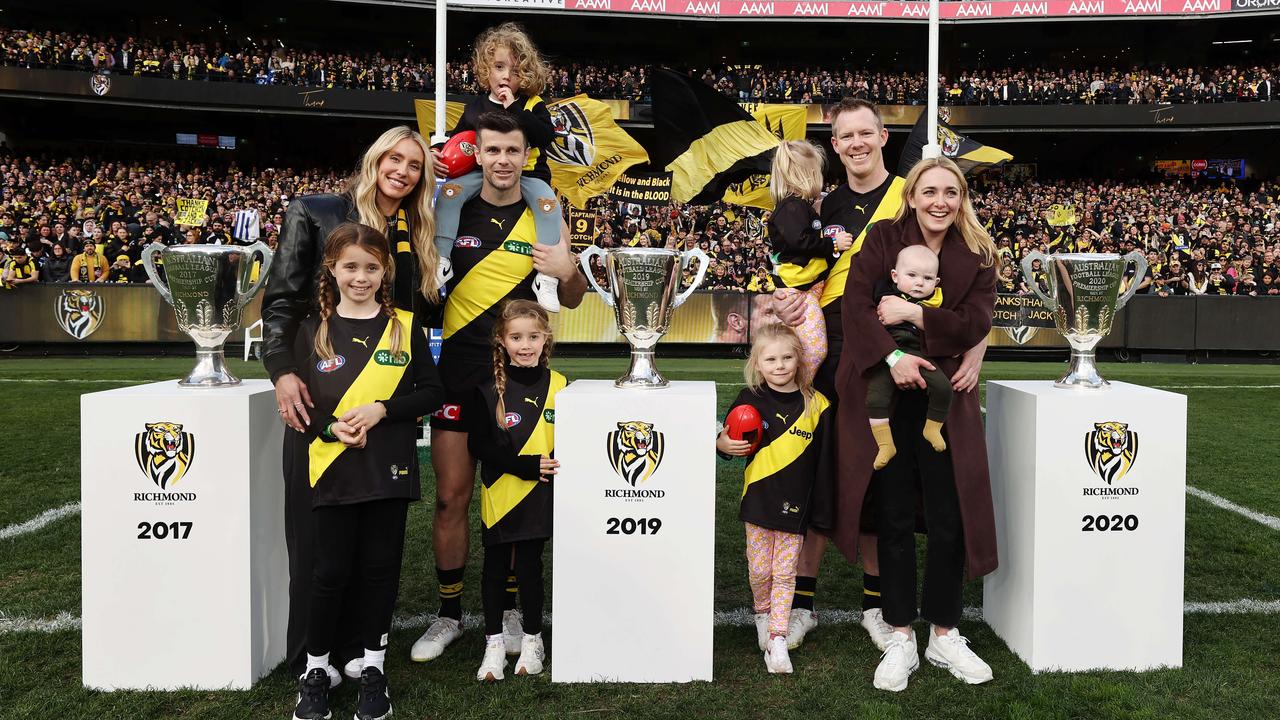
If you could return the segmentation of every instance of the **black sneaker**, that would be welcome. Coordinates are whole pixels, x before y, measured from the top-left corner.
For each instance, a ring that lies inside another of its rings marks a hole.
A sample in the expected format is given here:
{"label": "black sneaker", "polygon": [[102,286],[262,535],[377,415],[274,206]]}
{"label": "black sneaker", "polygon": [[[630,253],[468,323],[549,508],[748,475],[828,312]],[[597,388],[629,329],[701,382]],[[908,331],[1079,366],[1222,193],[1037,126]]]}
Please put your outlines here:
{"label": "black sneaker", "polygon": [[360,702],[358,710],[355,716],[355,720],[383,720],[392,716],[392,711],[386,679],[383,673],[375,667],[366,667],[361,674]]}
{"label": "black sneaker", "polygon": [[298,700],[293,716],[294,720],[329,720],[333,717],[329,707],[330,678],[326,670],[322,668],[313,668],[302,678],[298,682]]}

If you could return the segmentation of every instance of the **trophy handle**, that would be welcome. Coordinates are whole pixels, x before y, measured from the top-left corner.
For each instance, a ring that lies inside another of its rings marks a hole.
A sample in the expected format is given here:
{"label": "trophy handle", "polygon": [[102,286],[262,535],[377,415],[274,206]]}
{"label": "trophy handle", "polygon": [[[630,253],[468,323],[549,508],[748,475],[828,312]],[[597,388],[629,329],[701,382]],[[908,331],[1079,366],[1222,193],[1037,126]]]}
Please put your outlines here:
{"label": "trophy handle", "polygon": [[164,250],[166,246],[159,242],[153,242],[142,250],[141,257],[145,270],[154,287],[171,306],[174,302],[169,288],[159,276],[155,266],[154,256]]}
{"label": "trophy handle", "polygon": [[705,252],[696,247],[681,253],[681,274],[688,265],[691,259],[696,259],[700,262],[695,276],[688,287],[675,298],[672,307],[677,308],[687,300],[702,282],[709,265],[709,258]]}
{"label": "trophy handle", "polygon": [[1035,280],[1031,265],[1034,260],[1041,260],[1043,271],[1048,272],[1048,266],[1051,261],[1049,257],[1038,251],[1033,250],[1025,255],[1021,262],[1023,276],[1032,292],[1038,297],[1050,312],[1057,310],[1057,303],[1040,289],[1039,284]]}
{"label": "trophy handle", "polygon": [[597,256],[601,257],[602,266],[607,252],[598,246],[593,245],[583,250],[579,255],[579,263],[585,274],[587,280],[591,286],[600,296],[609,307],[614,307],[614,300],[611,294],[605,291],[596,281],[590,265],[590,258]]}
{"label": "trophy handle", "polygon": [[237,293],[237,302],[240,307],[246,307],[253,297],[267,280],[269,269],[273,261],[273,254],[266,243],[259,241],[244,247],[245,254],[251,262],[256,254],[260,254],[262,259],[257,280],[245,291]]}
{"label": "trophy handle", "polygon": [[1132,281],[1127,289],[1118,299],[1115,307],[1117,311],[1124,307],[1135,293],[1148,268],[1148,262],[1144,254],[1139,251],[1135,250],[1125,255],[1123,259],[1127,262],[1132,261],[1135,265],[1135,273]]}

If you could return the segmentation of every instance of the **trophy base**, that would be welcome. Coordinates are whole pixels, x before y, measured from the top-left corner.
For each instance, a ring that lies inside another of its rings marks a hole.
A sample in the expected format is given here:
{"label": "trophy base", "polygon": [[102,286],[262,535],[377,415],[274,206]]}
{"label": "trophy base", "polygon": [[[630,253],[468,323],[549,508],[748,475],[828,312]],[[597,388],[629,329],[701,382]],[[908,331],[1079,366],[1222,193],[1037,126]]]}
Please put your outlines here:
{"label": "trophy base", "polygon": [[1073,350],[1071,356],[1067,373],[1053,383],[1056,388],[1094,390],[1103,389],[1109,386],[1109,382],[1100,376],[1096,364],[1096,357],[1093,351],[1079,351]]}
{"label": "trophy base", "polygon": [[232,387],[240,385],[242,381],[232,374],[226,367],[223,347],[215,349],[203,349],[197,348],[197,360],[196,365],[188,375],[178,383],[182,388],[209,388]]}
{"label": "trophy base", "polygon": [[627,373],[614,381],[614,386],[621,389],[655,389],[666,388],[670,382],[658,372],[654,364],[654,350],[641,350],[632,348],[631,363]]}

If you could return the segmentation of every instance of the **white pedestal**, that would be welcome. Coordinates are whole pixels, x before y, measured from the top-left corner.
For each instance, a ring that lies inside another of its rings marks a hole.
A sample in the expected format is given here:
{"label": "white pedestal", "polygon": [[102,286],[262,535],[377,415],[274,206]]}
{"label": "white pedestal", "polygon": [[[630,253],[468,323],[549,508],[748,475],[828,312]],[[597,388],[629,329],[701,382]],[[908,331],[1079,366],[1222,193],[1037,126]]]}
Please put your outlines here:
{"label": "white pedestal", "polygon": [[[284,659],[289,576],[283,527],[284,501],[281,461],[283,426],[278,418],[271,383],[250,379],[238,387],[218,390],[184,389],[169,381],[85,395],[81,397],[82,499],[83,684],[100,689],[247,689]],[[185,473],[163,474],[164,488],[142,467],[154,454],[147,445],[148,423],[181,425],[173,436],[181,454],[195,448]]]}
{"label": "white pedestal", "polygon": [[[987,439],[1000,559],[1000,569],[985,578],[983,615],[987,623],[1033,671],[1138,670],[1182,666],[1186,410],[1186,396],[1118,382],[1098,392],[1057,389],[1049,382],[987,382]],[[1135,452],[1127,472],[1099,472],[1090,465],[1094,447],[1089,437],[1098,423],[1124,423],[1128,428],[1115,428]]]}
{"label": "white pedestal", "polygon": [[[712,679],[715,483],[715,385],[710,382],[675,382],[662,390],[618,390],[610,381],[581,381],[573,383],[556,397],[556,457],[563,464],[555,481],[553,568],[554,647],[551,662],[553,682],[681,682]],[[632,483],[614,468],[615,437],[621,423],[650,423],[652,451],[661,453],[656,468],[644,478],[645,461],[637,463]]]}

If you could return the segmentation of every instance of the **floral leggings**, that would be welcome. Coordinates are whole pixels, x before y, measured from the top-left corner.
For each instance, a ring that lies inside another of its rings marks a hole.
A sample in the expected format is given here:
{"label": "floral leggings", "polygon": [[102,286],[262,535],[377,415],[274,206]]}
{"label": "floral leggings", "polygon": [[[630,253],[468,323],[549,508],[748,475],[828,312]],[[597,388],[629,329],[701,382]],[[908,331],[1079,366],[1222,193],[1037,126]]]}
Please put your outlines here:
{"label": "floral leggings", "polygon": [[746,522],[746,554],[748,563],[749,579],[756,613],[769,613],[769,634],[786,636],[788,632],[789,618],[796,579],[796,570],[804,535],[768,529]]}
{"label": "floral leggings", "polygon": [[825,286],[825,282],[819,282],[807,290],[800,291],[804,304],[804,313],[800,324],[793,328],[802,342],[803,349],[802,360],[808,371],[808,377],[812,380],[828,353],[828,341],[826,324],[819,300]]}

